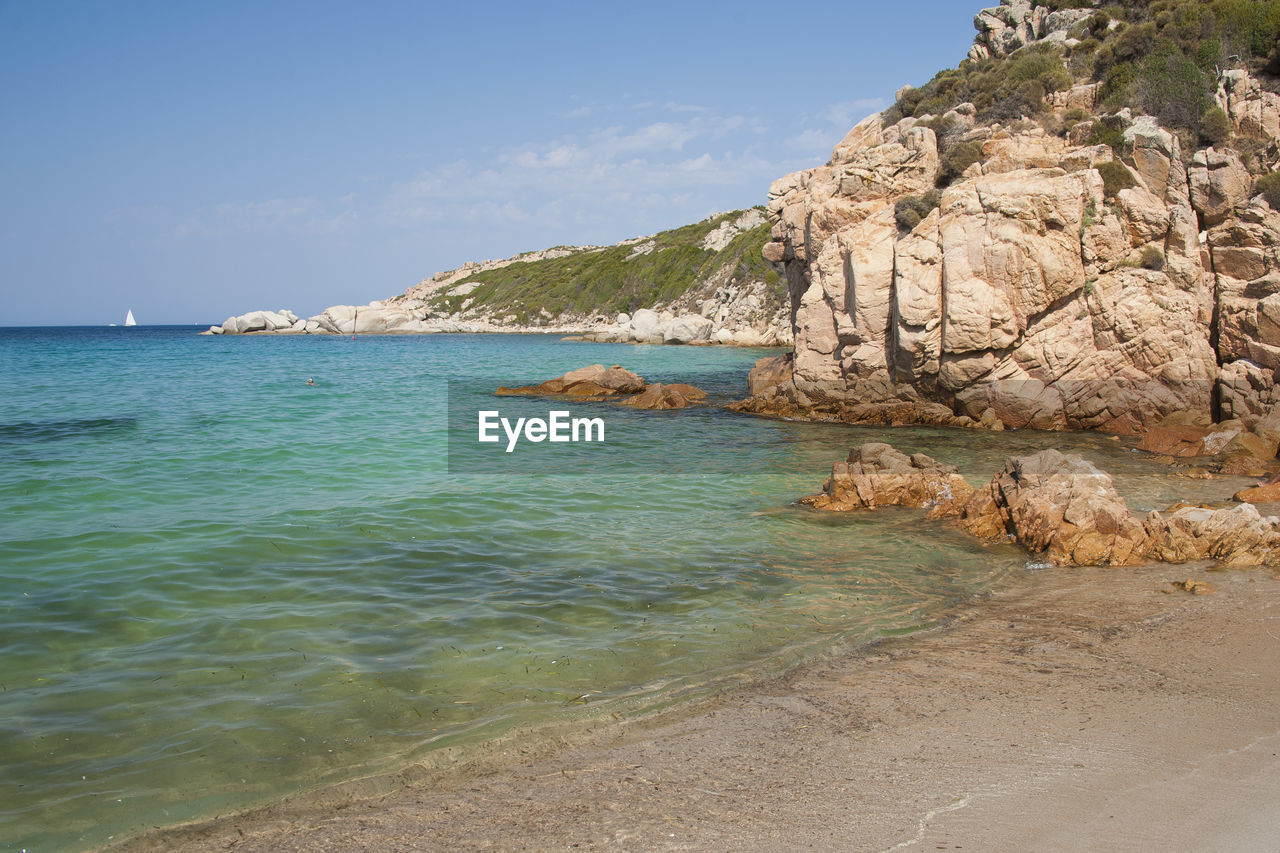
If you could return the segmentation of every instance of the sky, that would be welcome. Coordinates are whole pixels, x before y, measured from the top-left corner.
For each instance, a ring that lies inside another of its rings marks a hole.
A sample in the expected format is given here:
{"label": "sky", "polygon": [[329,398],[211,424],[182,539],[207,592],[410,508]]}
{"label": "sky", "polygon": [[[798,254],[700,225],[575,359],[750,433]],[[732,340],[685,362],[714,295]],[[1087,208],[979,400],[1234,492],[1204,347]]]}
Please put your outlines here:
{"label": "sky", "polygon": [[189,2],[0,0],[0,326],[118,324],[131,308],[141,324],[215,323],[249,310],[289,308],[306,317],[335,304],[361,304],[395,295],[440,270],[556,245],[605,244],[695,222],[711,214],[766,203],[769,183],[790,172],[822,164],[854,122],[891,104],[895,90],[959,63],[971,42],[978,1],[674,3],[485,3],[193,0]]}

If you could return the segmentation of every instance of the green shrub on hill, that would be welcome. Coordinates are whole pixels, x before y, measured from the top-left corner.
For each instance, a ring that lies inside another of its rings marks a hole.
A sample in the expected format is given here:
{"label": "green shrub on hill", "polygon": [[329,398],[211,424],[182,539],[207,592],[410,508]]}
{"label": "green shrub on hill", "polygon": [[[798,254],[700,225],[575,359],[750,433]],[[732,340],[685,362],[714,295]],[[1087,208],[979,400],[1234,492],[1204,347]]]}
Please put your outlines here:
{"label": "green shrub on hill", "polygon": [[1110,198],[1116,196],[1121,190],[1136,186],[1137,182],[1131,171],[1122,163],[1118,161],[1107,161],[1097,165],[1096,168],[1103,180],[1105,197]]}
{"label": "green shrub on hill", "polygon": [[921,195],[909,195],[899,200],[895,205],[895,219],[900,229],[907,232],[911,231],[934,209],[938,206],[941,195],[940,191],[934,190]]}
{"label": "green shrub on hill", "polygon": [[1270,172],[1258,178],[1255,187],[1255,192],[1262,194],[1266,202],[1275,210],[1280,211],[1280,172]]}
{"label": "green shrub on hill", "polygon": [[1212,106],[1202,115],[1199,125],[1200,140],[1208,145],[1220,146],[1229,141],[1233,134],[1233,127],[1230,119],[1220,107]]}
{"label": "green shrub on hill", "polygon": [[[1075,26],[1069,35],[1080,41],[1066,52],[1046,43],[1031,45],[1007,57],[963,61],[958,68],[942,70],[924,86],[906,91],[888,113],[891,121],[907,116],[941,115],[965,100],[974,104],[980,121],[1010,121],[1022,116],[1034,118],[1044,110],[1044,97],[1073,85],[1073,78],[1100,82],[1099,105],[1110,112],[1128,106],[1157,117],[1166,127],[1194,134],[1202,132],[1218,70],[1231,67],[1269,68],[1280,74],[1280,0],[1126,0],[1109,4],[1082,0],[1038,0],[1033,5],[1053,10],[1095,8],[1099,11]],[[1203,129],[1207,138],[1222,138],[1220,123]]]}
{"label": "green shrub on hill", "polygon": [[764,281],[785,298],[785,286],[773,266],[760,257],[763,245],[770,239],[770,227],[767,223],[739,234],[719,253],[701,248],[707,234],[739,213],[731,213],[689,226],[653,235],[654,247],[649,253],[635,254],[636,244],[584,251],[558,258],[513,263],[505,267],[476,273],[454,285],[474,285],[467,294],[444,293],[434,298],[431,307],[454,315],[466,306],[468,310],[481,310],[492,316],[515,314],[519,323],[542,316],[613,314],[673,301],[717,271],[728,267],[728,282]]}

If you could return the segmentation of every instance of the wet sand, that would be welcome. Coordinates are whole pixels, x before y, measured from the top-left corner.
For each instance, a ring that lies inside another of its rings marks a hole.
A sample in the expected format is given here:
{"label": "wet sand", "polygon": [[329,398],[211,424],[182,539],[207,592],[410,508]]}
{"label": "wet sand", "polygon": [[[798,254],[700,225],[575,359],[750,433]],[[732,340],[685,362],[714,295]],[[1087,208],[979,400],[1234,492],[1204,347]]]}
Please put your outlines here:
{"label": "wet sand", "polygon": [[[909,850],[1272,851],[1280,834],[1280,580],[1263,570],[1213,571],[1201,564],[1130,569],[1054,569],[1016,579],[993,597],[962,606],[955,618],[935,630],[807,664],[774,681],[723,692],[703,703],[639,721],[602,723],[565,741],[542,736],[513,741],[491,757],[443,772],[419,769],[317,792],[257,810],[134,839],[124,851],[347,851],[632,849],[637,850]],[[1193,596],[1168,584],[1186,578],[1209,581],[1216,593]]]}

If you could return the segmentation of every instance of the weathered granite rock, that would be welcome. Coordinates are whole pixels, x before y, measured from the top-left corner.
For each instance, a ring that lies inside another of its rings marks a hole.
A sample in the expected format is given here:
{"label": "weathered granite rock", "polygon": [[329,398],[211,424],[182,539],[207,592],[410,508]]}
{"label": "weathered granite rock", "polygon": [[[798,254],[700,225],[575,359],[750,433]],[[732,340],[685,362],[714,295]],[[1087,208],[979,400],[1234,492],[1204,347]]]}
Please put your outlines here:
{"label": "weathered granite rock", "polygon": [[1046,450],[1029,456],[1013,457],[987,487],[978,490],[962,509],[960,525],[981,538],[993,540],[1012,538],[1035,553],[1042,553],[1055,564],[1098,565],[1130,565],[1142,562],[1150,546],[1148,532],[1131,515],[1114,488],[1111,477],[1077,455],[1065,455],[1055,450]]}
{"label": "weathered granite rock", "polygon": [[1001,0],[1001,5],[981,10],[975,17],[974,24],[979,33],[968,55],[972,59],[978,60],[992,56],[1005,56],[1037,40],[1060,44],[1073,44],[1066,33],[1077,23],[1093,15],[1092,9],[1065,9],[1052,11],[1042,6],[1033,6],[1031,0]]}
{"label": "weathered granite rock", "polygon": [[648,383],[636,374],[617,365],[606,368],[600,363],[570,371],[559,377],[534,385],[515,387],[500,387],[493,392],[498,396],[552,396],[562,399],[578,401],[616,400],[622,404],[639,409],[657,410],[680,409],[701,401],[708,396],[705,391],[684,383]]}
{"label": "weathered granite rock", "polygon": [[1243,426],[1238,423],[1224,429],[1213,426],[1182,425],[1162,423],[1149,429],[1143,434],[1137,449],[1160,455],[1175,457],[1192,457],[1212,455],[1223,450],[1230,441],[1243,431]]}
{"label": "weathered granite rock", "polygon": [[705,392],[690,385],[679,383],[667,384],[655,383],[648,386],[640,393],[621,401],[621,405],[639,409],[655,410],[683,409],[707,397]]}
{"label": "weathered granite rock", "polygon": [[1229,116],[1237,132],[1243,135],[1266,139],[1280,138],[1280,96],[1263,87],[1259,81],[1244,70],[1226,70],[1221,73],[1219,87],[1215,96],[1217,103]]}
{"label": "weathered granite rock", "polygon": [[[1133,565],[1154,560],[1175,562],[1214,558],[1232,564],[1280,565],[1280,518],[1262,518],[1251,502],[1227,508],[1178,504],[1163,513],[1153,511],[1141,520],[1133,517],[1116,491],[1110,476],[1079,456],[1049,450],[1010,459],[989,484],[974,491],[953,468],[920,454],[909,457],[886,444],[870,443],[854,449],[846,463],[837,463],[820,494],[802,498],[800,502],[823,510],[842,511],[888,505],[930,507],[932,517],[954,517],[962,528],[986,541],[1013,541],[1059,565]],[[1237,494],[1237,499],[1280,500],[1280,485],[1271,484]]]}
{"label": "weathered granite rock", "polygon": [[708,251],[720,251],[726,248],[736,237],[745,232],[763,225],[767,221],[765,216],[759,209],[753,208],[746,211],[735,220],[726,220],[704,238],[702,248]]}
{"label": "weathered granite rock", "polygon": [[589,366],[570,371],[562,376],[561,380],[570,385],[577,382],[590,381],[619,393],[638,393],[646,387],[645,380],[636,374],[617,365],[606,368],[600,364],[594,364]]}
{"label": "weathered granite rock", "polygon": [[1167,562],[1182,562],[1201,559],[1214,559],[1233,565],[1275,565],[1280,562],[1280,518],[1272,517],[1263,518],[1252,503],[1243,503],[1237,506],[1217,510],[1200,507],[1184,507],[1167,514],[1152,511],[1143,523],[1151,542],[1150,557]]}
{"label": "weathered granite rock", "polygon": [[[1147,120],[1129,127],[1125,147],[1137,185],[1108,200],[1097,166],[1116,155],[1106,146],[1076,146],[1037,129],[992,133],[983,144],[984,158],[943,192],[939,206],[906,234],[898,231],[893,208],[898,199],[932,186],[938,167],[932,133],[909,118],[887,128],[881,115],[857,125],[836,149],[830,164],[774,182],[769,209],[792,295],[795,343],[793,385],[814,403],[938,403],[974,421],[989,407],[1007,427],[1093,428],[1132,433],[1173,410],[1210,410],[1218,362],[1209,338],[1214,293],[1206,284],[1188,182],[1175,137]],[[1142,249],[1157,246],[1165,261],[1162,270],[1136,268]]]}
{"label": "weathered granite rock", "polygon": [[664,344],[680,344],[703,343],[709,341],[714,324],[711,319],[698,315],[682,315],[664,325],[662,336]]}
{"label": "weathered granite rock", "polygon": [[748,374],[748,392],[753,396],[763,394],[766,390],[791,381],[793,357],[789,353],[778,356],[765,357],[758,360]]}
{"label": "weathered granite rock", "polygon": [[1253,179],[1237,155],[1231,151],[1218,152],[1213,147],[1195,153],[1188,173],[1190,184],[1190,199],[1193,207],[1200,214],[1202,224],[1206,226],[1218,225],[1247,203],[1251,195]]}
{"label": "weathered granite rock", "polygon": [[799,502],[821,510],[839,511],[893,505],[927,508],[931,517],[953,517],[973,493],[973,488],[957,471],[955,467],[941,463],[920,452],[909,457],[885,443],[867,443],[852,450],[846,462],[834,464],[831,477],[824,483],[822,493],[802,498]]}
{"label": "weathered granite rock", "polygon": [[1237,491],[1232,498],[1237,501],[1251,503],[1263,503],[1280,502],[1280,483],[1268,483]]}

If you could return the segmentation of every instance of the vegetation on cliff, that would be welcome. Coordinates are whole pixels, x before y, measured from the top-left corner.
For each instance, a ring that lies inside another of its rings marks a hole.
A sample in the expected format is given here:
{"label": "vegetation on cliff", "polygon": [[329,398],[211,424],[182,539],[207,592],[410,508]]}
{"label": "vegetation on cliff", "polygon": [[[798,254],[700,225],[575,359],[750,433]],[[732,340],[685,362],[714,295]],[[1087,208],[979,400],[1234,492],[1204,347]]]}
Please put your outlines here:
{"label": "vegetation on cliff", "polygon": [[[1096,107],[1100,113],[1129,106],[1156,117],[1163,126],[1186,135],[1187,141],[1221,145],[1232,135],[1229,121],[1213,103],[1212,94],[1220,70],[1234,67],[1280,74],[1280,0],[1128,0],[1119,4],[1094,0],[1035,0],[1031,6],[1051,10],[1095,10],[1072,26],[1060,42],[1031,44],[1008,55],[966,59],[956,68],[943,70],[922,87],[904,89],[887,116],[888,124],[907,116],[941,116],[962,103],[972,103],[981,123],[1047,115],[1047,97],[1080,82],[1099,83]],[[1060,124],[1053,129],[1065,133],[1069,128]]]}
{"label": "vegetation on cliff", "polygon": [[708,286],[721,287],[763,281],[779,304],[786,302],[786,288],[775,268],[761,257],[762,246],[769,240],[770,225],[760,224],[735,234],[721,249],[708,248],[708,236],[740,216],[741,211],[716,216],[692,225],[661,232],[641,241],[630,241],[610,247],[579,250],[563,256],[515,262],[501,268],[482,271],[458,281],[431,297],[431,309],[452,315],[479,313],[492,317],[512,316],[515,322],[530,326],[552,317],[610,315],[675,302]]}

